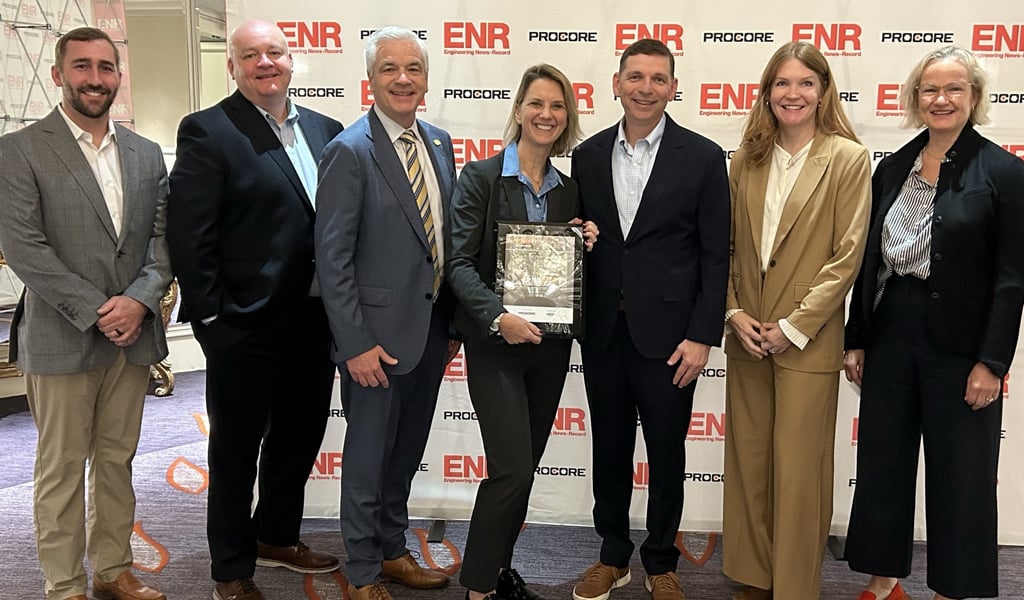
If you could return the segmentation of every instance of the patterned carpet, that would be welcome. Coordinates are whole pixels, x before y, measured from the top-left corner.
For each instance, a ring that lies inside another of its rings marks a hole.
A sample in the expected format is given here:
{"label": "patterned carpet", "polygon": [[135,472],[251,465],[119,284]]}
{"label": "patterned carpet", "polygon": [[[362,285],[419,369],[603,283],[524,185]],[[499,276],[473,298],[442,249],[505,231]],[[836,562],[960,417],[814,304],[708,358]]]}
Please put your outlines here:
{"label": "patterned carpet", "polygon": [[[174,396],[147,399],[140,448],[134,464],[138,504],[133,545],[140,578],[165,592],[170,600],[210,599],[211,595],[207,547],[205,542],[206,430],[202,372],[179,374]],[[0,418],[0,569],[0,600],[42,598],[42,576],[36,563],[31,510],[32,477],[35,431],[27,412]],[[598,555],[598,539],[590,528],[528,525],[522,533],[514,566],[547,599],[569,599],[574,581]],[[738,588],[721,574],[721,548],[716,534],[681,534],[678,542],[684,553],[677,571],[689,600],[728,600]],[[281,569],[258,568],[255,580],[269,600],[331,600],[344,598],[344,573],[304,576]],[[426,543],[427,521],[417,521],[408,541],[421,563],[457,575],[467,527],[463,522],[448,522],[444,543]],[[865,578],[849,571],[844,562],[825,557],[822,600],[853,600]],[[1024,548],[1003,548],[1000,558],[1002,598],[1024,600]],[[336,520],[306,520],[303,540],[315,549],[343,554]],[[465,591],[455,581],[445,590],[416,592],[388,585],[396,600],[460,600]],[[915,549],[915,575],[903,584],[910,595],[919,600],[932,598],[925,585],[926,563],[922,544]],[[650,597],[643,589],[643,568],[634,560],[632,582],[614,593],[613,600],[644,600]],[[643,533],[633,532],[638,545]]]}

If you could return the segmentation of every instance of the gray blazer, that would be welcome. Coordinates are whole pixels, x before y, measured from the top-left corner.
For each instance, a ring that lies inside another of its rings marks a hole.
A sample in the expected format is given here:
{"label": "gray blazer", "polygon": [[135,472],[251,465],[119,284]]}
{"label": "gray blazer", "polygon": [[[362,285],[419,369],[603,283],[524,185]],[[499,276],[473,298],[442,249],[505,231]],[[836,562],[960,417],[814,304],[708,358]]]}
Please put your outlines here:
{"label": "gray blazer", "polygon": [[123,224],[118,237],[95,176],[60,113],[56,109],[40,121],[0,139],[0,243],[9,264],[27,286],[12,324],[11,353],[21,369],[30,374],[68,374],[110,366],[120,350],[96,328],[97,309],[113,295],[129,295],[150,309],[137,342],[124,349],[128,361],[137,365],[153,364],[167,355],[167,348],[158,305],[172,278],[167,245],[164,237],[167,173],[159,145],[115,124],[123,187]]}
{"label": "gray blazer", "polygon": [[[418,365],[426,344],[432,311],[433,268],[425,231],[405,170],[378,116],[371,110],[327,144],[320,163],[315,230],[316,271],[335,342],[335,361],[339,364],[378,345],[400,362],[393,367],[385,366],[386,373],[406,374]],[[455,180],[453,147],[448,133],[418,119],[419,132],[428,149],[441,194],[446,232],[449,225],[449,203]],[[450,315],[455,299],[444,285],[437,306]]]}

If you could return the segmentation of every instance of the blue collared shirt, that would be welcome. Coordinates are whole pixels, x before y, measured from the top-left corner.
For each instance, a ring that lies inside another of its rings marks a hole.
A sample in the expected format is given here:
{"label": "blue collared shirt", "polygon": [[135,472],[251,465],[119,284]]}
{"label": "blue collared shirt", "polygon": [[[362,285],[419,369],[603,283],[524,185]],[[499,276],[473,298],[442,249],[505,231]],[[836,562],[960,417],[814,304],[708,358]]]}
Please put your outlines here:
{"label": "blue collared shirt", "polygon": [[624,238],[628,235],[638,210],[643,193],[652,171],[654,164],[666,126],[666,118],[663,114],[661,120],[646,137],[638,139],[635,146],[631,147],[628,143],[624,127],[624,121],[620,122],[612,155],[613,188],[616,202],[621,230]]}
{"label": "blue collared shirt", "polygon": [[502,171],[502,177],[515,176],[521,182],[522,186],[527,215],[530,222],[543,222],[547,220],[547,193],[556,187],[563,184],[560,176],[549,160],[547,162],[547,169],[539,193],[535,193],[531,182],[521,171],[516,142],[514,142],[508,146],[504,155]]}
{"label": "blue collared shirt", "polygon": [[317,186],[317,161],[313,156],[303,132],[299,119],[299,114],[295,104],[288,100],[289,112],[284,122],[279,124],[271,114],[257,106],[257,108],[270,125],[272,130],[281,142],[288,156],[300,179],[310,201],[315,206],[315,201]]}

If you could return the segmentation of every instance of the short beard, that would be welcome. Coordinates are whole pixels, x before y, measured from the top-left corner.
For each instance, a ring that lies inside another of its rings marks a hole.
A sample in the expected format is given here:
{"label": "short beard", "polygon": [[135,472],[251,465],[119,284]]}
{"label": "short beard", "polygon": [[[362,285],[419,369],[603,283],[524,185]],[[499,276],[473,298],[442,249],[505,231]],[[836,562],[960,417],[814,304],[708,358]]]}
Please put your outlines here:
{"label": "short beard", "polygon": [[[81,114],[89,118],[101,118],[107,114],[117,94],[117,90],[108,90],[105,88],[91,88],[88,86],[83,86],[76,90],[72,89],[69,85],[64,85],[64,96],[69,102],[72,108]],[[98,109],[93,109],[89,105],[82,101],[81,96],[87,91],[96,91],[98,90],[109,92],[107,98]]]}

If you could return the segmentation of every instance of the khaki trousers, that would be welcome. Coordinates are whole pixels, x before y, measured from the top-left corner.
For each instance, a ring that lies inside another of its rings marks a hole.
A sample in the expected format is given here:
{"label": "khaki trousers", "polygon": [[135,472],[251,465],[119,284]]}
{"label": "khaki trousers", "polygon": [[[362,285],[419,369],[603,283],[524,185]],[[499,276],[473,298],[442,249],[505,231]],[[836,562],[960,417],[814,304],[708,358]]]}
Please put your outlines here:
{"label": "khaki trousers", "polygon": [[820,596],[821,564],[832,517],[834,445],[839,378],[838,373],[808,373],[782,369],[769,357],[756,361],[727,359],[726,434],[723,522],[723,572],[735,581],[764,589],[773,589],[775,598],[813,600]]}
{"label": "khaki trousers", "polygon": [[[39,562],[44,575],[47,600],[58,600],[86,592],[87,580],[83,560],[86,550],[96,577],[110,582],[132,564],[131,535],[134,522],[135,497],[132,485],[132,461],[138,444],[149,367],[128,364],[122,351],[109,368],[66,375],[28,375],[27,380],[28,403],[38,431],[34,478],[34,524]],[[88,490],[88,518],[86,522],[85,461],[89,463]]]}

